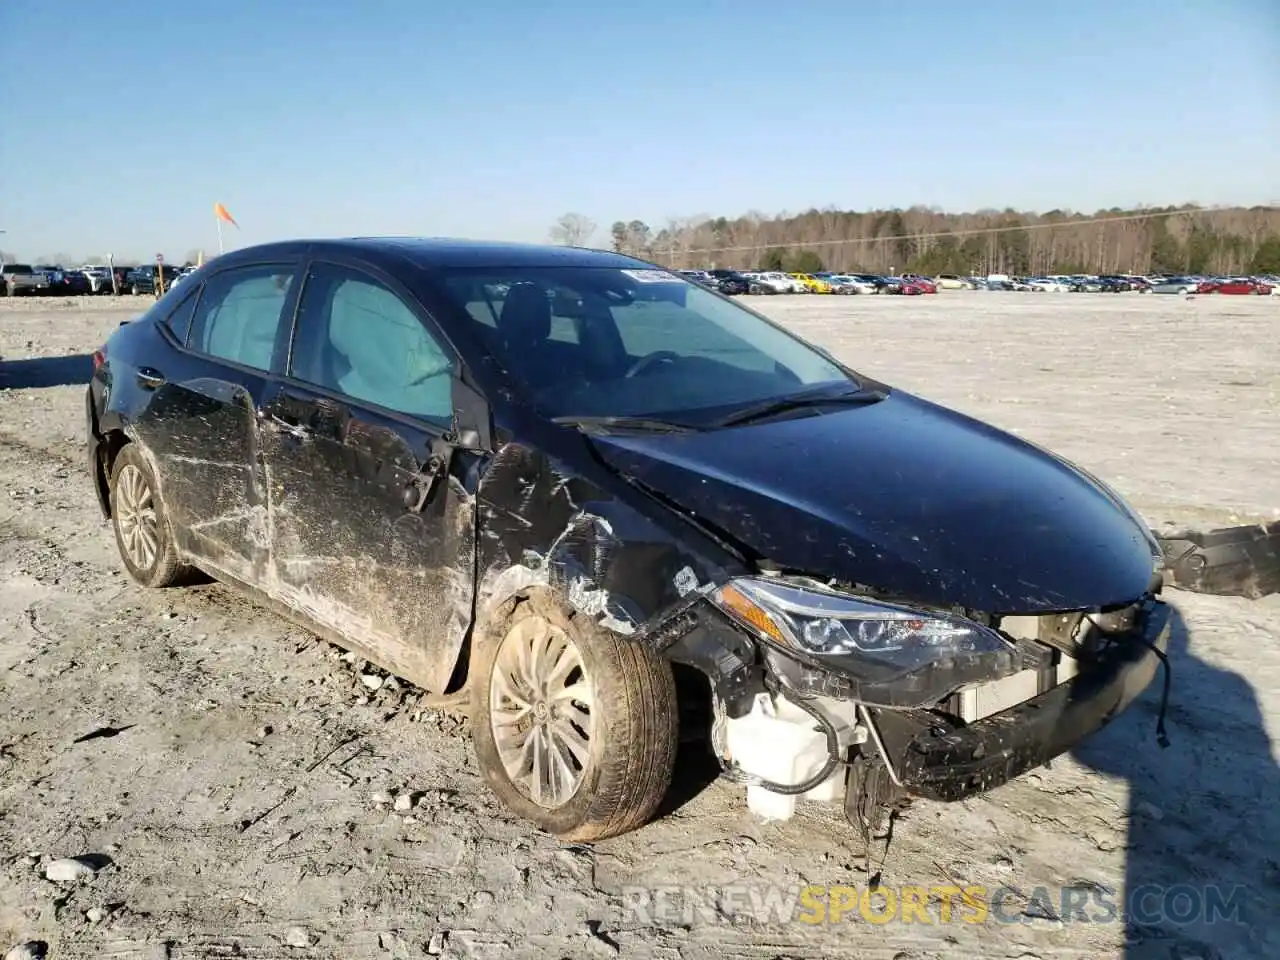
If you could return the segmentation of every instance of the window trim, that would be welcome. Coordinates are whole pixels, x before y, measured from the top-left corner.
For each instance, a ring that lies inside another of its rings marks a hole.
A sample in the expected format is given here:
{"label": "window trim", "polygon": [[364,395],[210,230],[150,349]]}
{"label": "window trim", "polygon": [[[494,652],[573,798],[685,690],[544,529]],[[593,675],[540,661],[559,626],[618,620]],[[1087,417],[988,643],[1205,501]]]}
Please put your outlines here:
{"label": "window trim", "polygon": [[245,263],[229,264],[208,274],[199,283],[195,310],[199,309],[209,282],[215,278],[238,272],[274,267],[288,267],[295,278],[285,298],[273,348],[271,366],[266,370],[206,352],[193,346],[190,341],[194,323],[194,312],[186,343],[177,345],[184,353],[265,379],[278,376],[277,359],[281,346],[281,331],[287,329],[291,340],[300,296],[299,267],[302,261],[301,257],[284,257]]}
{"label": "window trim", "polygon": [[[176,304],[164,312],[155,316],[154,321],[160,329],[161,334],[171,345],[186,351],[186,338],[179,340],[168,321],[179,311],[184,307],[188,300],[194,301],[192,308],[192,322],[194,318],[194,311],[198,305],[198,300],[203,290],[203,282],[193,285],[191,290],[183,293],[177,300]],[[192,323],[188,323],[186,333],[189,338]]]}
{"label": "window trim", "polygon": [[[297,387],[318,395],[333,399],[360,411],[364,411],[413,427],[421,428],[424,424],[436,429],[442,434],[452,428],[456,412],[453,402],[452,382],[460,378],[465,365],[461,354],[417,296],[401,282],[367,261],[330,254],[318,254],[306,258],[302,265],[301,280],[294,305],[292,326],[283,366],[275,378],[283,385]],[[291,368],[301,324],[305,316],[301,308],[315,267],[332,267],[366,277],[397,297],[424,326],[427,332],[445,352],[451,364],[450,412],[445,418],[406,413],[382,406],[372,401],[356,397],[292,375]]]}

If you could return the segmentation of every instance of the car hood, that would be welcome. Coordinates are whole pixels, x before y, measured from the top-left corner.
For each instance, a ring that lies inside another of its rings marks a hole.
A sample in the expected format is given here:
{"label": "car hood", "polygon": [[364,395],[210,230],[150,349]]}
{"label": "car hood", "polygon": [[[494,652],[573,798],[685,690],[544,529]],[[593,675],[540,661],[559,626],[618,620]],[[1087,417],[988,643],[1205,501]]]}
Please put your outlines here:
{"label": "car hood", "polygon": [[623,475],[638,481],[773,563],[810,575],[860,584],[922,603],[961,606],[990,613],[1037,613],[1102,607],[1132,602],[1150,588],[1158,548],[1148,528],[1115,495],[1081,471],[1044,450],[983,423],[899,390],[885,400],[865,406],[699,433],[592,437],[602,457]]}

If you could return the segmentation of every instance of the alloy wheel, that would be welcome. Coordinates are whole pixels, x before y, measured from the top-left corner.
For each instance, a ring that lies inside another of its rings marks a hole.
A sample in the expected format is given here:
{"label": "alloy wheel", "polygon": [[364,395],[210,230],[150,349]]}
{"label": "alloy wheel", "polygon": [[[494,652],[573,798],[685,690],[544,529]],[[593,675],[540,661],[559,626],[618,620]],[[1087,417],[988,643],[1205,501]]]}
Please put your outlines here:
{"label": "alloy wheel", "polygon": [[500,643],[490,679],[489,700],[491,729],[504,770],[511,783],[532,802],[551,810],[562,806],[576,794],[584,779],[590,759],[595,717],[594,687],[588,675],[579,649],[563,630],[537,615],[518,620]]}
{"label": "alloy wheel", "polygon": [[153,491],[147,479],[138,467],[128,464],[123,467],[117,478],[114,509],[121,542],[130,562],[139,570],[150,570],[158,556],[160,546],[158,520]]}

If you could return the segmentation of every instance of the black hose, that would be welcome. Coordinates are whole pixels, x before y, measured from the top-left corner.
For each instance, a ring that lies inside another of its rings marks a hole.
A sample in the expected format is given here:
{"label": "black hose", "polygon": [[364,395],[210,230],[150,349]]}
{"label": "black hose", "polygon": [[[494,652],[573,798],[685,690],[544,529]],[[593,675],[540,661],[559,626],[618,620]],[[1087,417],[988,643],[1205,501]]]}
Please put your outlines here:
{"label": "black hose", "polygon": [[1145,637],[1139,637],[1138,642],[1147,647],[1158,659],[1163,671],[1163,687],[1157,719],[1156,734],[1157,742],[1161,748],[1167,748],[1170,744],[1165,724],[1171,689],[1171,671],[1168,658],[1166,653]]}
{"label": "black hose", "polygon": [[794,796],[806,793],[816,788],[828,779],[840,763],[838,734],[828,719],[804,700],[791,700],[795,705],[815,719],[825,734],[828,750],[828,758],[822,768],[810,778],[798,784],[792,785],[775,783],[743,770],[735,761],[726,761],[717,749],[716,754],[726,777],[734,782],[760,786],[771,792],[786,796]]}

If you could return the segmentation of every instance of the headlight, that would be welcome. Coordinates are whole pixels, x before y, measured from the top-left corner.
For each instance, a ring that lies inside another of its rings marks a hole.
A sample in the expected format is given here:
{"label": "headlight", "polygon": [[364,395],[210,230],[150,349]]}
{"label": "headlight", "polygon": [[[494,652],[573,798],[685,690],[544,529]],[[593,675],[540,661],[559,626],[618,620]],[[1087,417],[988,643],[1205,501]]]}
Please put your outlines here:
{"label": "headlight", "polygon": [[719,608],[755,635],[810,665],[818,665],[851,681],[849,695],[866,702],[895,707],[920,707],[935,704],[966,683],[998,679],[1016,672],[1020,659],[1013,646],[995,631],[967,619],[936,613],[929,613],[813,587],[801,587],[786,582],[751,577],[731,580],[710,595]]}

